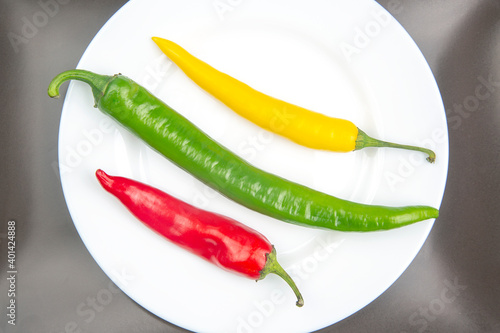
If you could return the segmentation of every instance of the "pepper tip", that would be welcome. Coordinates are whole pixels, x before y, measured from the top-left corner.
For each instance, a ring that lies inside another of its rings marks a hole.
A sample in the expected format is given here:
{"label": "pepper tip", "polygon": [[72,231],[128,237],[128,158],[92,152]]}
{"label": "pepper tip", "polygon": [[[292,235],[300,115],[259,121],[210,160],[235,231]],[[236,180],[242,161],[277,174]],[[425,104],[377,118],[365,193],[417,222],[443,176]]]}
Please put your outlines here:
{"label": "pepper tip", "polygon": [[112,178],[101,169],[97,169],[95,173],[95,175],[99,182],[103,187],[107,189],[110,185],[112,182]]}
{"label": "pepper tip", "polygon": [[61,98],[60,97],[58,86],[55,86],[51,84],[48,89],[47,92],[49,97],[57,99]]}

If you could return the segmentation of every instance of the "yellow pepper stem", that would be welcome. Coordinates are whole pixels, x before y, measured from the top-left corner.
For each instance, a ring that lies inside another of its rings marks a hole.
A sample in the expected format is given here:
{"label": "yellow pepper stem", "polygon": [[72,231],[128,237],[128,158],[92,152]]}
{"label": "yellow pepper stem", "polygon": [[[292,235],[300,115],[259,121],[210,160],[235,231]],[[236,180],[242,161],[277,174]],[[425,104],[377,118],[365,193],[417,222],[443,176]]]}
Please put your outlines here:
{"label": "yellow pepper stem", "polygon": [[385,147],[403,149],[417,151],[425,153],[429,156],[425,159],[430,163],[434,163],[436,158],[436,154],[431,150],[426,148],[415,146],[392,143],[376,139],[369,136],[364,132],[358,128],[358,137],[357,135],[355,150],[359,150],[363,148],[372,147]]}

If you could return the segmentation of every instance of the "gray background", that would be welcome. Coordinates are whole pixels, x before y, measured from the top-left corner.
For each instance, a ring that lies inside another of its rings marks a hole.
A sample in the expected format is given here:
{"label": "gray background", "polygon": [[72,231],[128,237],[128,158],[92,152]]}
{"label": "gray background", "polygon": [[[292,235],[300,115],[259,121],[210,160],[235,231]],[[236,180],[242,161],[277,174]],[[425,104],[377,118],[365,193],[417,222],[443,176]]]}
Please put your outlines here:
{"label": "gray background", "polygon": [[[75,230],[64,200],[56,167],[58,131],[61,106],[46,96],[46,85],[54,75],[65,69],[74,68],[90,41],[100,28],[126,1],[58,0],[58,7],[45,10],[55,15],[39,15],[43,8],[39,1],[0,0],[1,115],[0,128],[0,249],[0,332],[183,332],[183,330],[154,316],[116,289],[89,254]],[[500,332],[500,244],[499,240],[500,192],[500,0],[379,0],[381,4],[401,23],[419,46],[431,67],[441,91],[449,123],[450,151],[449,176],[440,216],[424,246],[414,261],[392,287],[365,308],[322,332]],[[17,280],[16,284],[17,326],[7,325],[7,223],[10,219],[16,221]],[[13,34],[26,38],[16,48],[8,38]],[[26,21],[40,20],[37,31],[26,29]],[[88,305],[100,297],[106,304]]]}

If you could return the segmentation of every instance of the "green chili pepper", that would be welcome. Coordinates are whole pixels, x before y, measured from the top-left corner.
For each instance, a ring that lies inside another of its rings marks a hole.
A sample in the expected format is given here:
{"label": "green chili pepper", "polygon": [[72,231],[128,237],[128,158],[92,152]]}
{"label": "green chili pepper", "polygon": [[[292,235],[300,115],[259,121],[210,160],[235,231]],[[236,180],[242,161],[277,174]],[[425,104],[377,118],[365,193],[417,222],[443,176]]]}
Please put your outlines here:
{"label": "green chili pepper", "polygon": [[185,118],[138,84],[123,75],[105,76],[82,70],[70,70],[57,75],[49,85],[48,94],[52,97],[58,97],[60,85],[65,81],[73,79],[85,82],[91,86],[95,101],[95,107],[114,118],[129,130],[171,161],[203,182],[229,198],[251,209],[280,220],[298,225],[344,231],[371,231],[397,228],[427,219],[438,217],[438,210],[428,206],[391,207],[356,203],[334,197],[287,180],[254,167],[216,142]]}

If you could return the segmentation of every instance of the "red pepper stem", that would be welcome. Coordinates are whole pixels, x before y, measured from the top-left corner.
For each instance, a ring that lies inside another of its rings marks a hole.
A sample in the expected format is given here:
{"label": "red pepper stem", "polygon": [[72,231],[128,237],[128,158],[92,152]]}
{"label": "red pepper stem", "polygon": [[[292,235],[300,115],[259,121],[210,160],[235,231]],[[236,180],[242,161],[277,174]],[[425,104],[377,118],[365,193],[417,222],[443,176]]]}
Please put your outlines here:
{"label": "red pepper stem", "polygon": [[106,88],[110,81],[112,80],[113,76],[109,76],[97,74],[85,70],[75,69],[73,70],[69,70],[61,73],[55,77],[53,79],[49,85],[48,90],[48,95],[53,98],[59,98],[59,88],[62,83],[68,80],[78,80],[86,83],[90,85],[92,89],[96,105],[98,101],[103,95]]}
{"label": "red pepper stem", "polygon": [[263,279],[268,273],[273,273],[279,276],[287,282],[294,292],[297,298],[296,306],[301,307],[305,304],[302,296],[298,288],[293,280],[277,261],[276,251],[273,245],[272,252],[266,255],[267,260],[265,265],[261,272],[260,271],[261,276],[260,276],[259,280]]}
{"label": "red pepper stem", "polygon": [[432,150],[421,147],[414,146],[408,145],[403,145],[384,141],[373,138],[369,136],[364,132],[358,128],[358,137],[357,135],[355,150],[357,150],[368,147],[386,147],[403,149],[417,151],[425,153],[429,156],[425,159],[432,164],[435,161],[436,157],[435,153]]}

